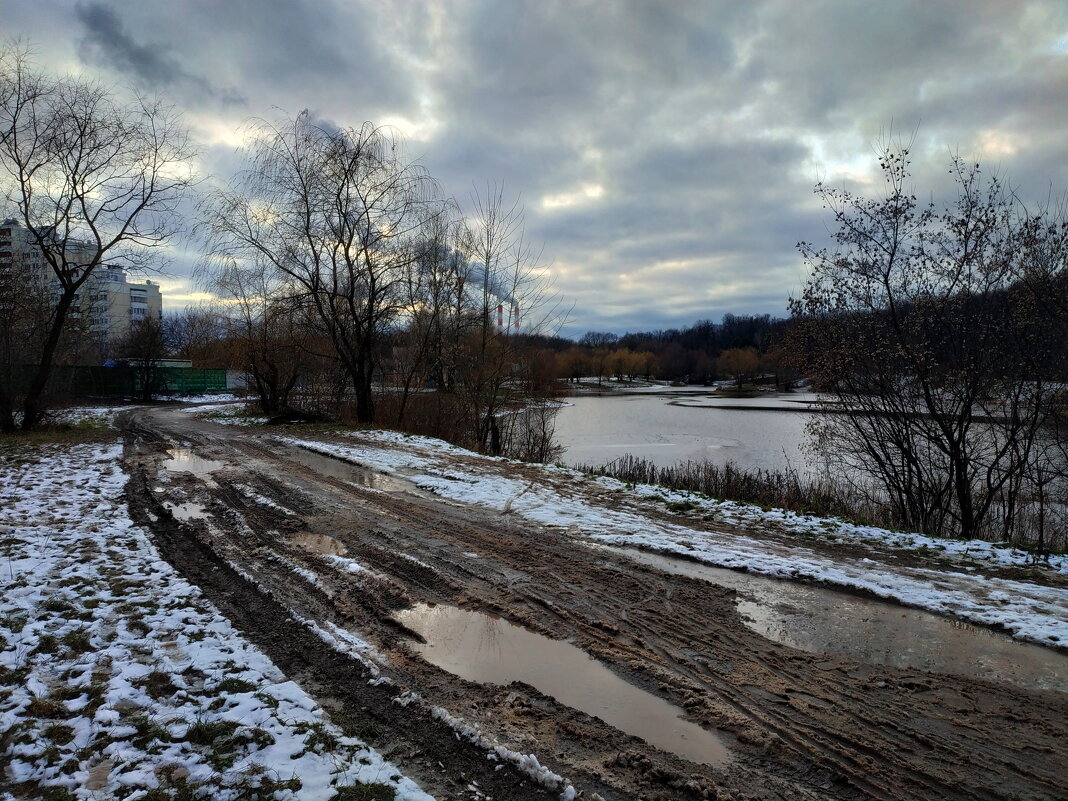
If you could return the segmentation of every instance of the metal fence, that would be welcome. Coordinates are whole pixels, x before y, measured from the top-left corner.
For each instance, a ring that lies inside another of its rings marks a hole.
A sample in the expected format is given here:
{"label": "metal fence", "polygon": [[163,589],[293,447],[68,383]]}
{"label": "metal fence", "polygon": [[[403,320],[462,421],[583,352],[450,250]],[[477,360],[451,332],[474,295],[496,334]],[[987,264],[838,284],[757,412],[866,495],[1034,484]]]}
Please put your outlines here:
{"label": "metal fence", "polygon": [[[99,366],[58,366],[53,369],[49,387],[53,393],[75,397],[95,396],[104,397],[122,397],[135,396],[141,393],[145,371],[126,366],[105,367]],[[210,369],[159,367],[152,371],[150,380],[157,386],[156,395],[177,395],[227,392],[226,369]],[[28,384],[34,367],[22,367],[6,373],[0,379],[10,381],[17,395],[19,387]]]}

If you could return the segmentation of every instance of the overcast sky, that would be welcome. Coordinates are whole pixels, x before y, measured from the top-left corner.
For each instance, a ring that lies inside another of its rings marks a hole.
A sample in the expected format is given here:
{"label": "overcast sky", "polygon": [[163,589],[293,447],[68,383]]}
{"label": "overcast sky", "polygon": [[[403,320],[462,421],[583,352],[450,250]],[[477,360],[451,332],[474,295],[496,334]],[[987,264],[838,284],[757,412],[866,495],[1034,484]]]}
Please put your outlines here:
{"label": "overcast sky", "polygon": [[[404,135],[409,151],[462,203],[474,188],[495,181],[523,199],[529,237],[543,245],[560,293],[575,304],[565,335],[591,330],[633,331],[685,325],[729,312],[784,314],[787,297],[800,291],[805,271],[794,244],[826,237],[827,217],[811,193],[817,179],[875,192],[873,147],[890,132],[913,138],[920,191],[942,192],[950,151],[979,157],[1035,201],[1068,188],[1068,2],[930,2],[778,0],[767,2],[461,2],[278,0],[217,1],[0,0],[2,30],[27,40],[45,69],[92,74],[112,84],[157,93],[180,107],[201,147],[202,173],[224,180],[234,164],[242,124],[251,117],[294,114],[305,107],[342,125],[391,124]],[[181,248],[163,283],[167,307],[182,307],[195,295],[187,275],[196,254]]]}

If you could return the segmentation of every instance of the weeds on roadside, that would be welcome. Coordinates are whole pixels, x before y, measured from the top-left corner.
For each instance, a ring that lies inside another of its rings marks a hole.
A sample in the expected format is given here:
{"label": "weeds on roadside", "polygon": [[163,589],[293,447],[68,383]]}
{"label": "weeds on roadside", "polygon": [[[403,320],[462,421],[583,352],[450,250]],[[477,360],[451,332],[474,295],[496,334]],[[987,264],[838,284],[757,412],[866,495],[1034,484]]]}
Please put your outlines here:
{"label": "weeds on roadside", "polygon": [[[607,476],[624,482],[627,489],[643,484],[690,492],[704,497],[753,505],[766,510],[781,509],[819,517],[836,518],[844,523],[873,526],[893,531],[905,531],[905,523],[897,518],[887,504],[880,503],[872,494],[844,480],[832,478],[806,479],[791,467],[784,470],[744,469],[731,462],[724,465],[693,461],[662,467],[652,461],[629,455],[601,465],[576,467],[585,476]],[[668,510],[678,514],[685,514],[696,509],[698,505],[689,500],[673,501],[660,497]],[[1058,543],[1051,535],[1046,551],[1062,553],[1066,546],[1063,535]],[[992,544],[1034,552],[1033,544],[1015,541]]]}
{"label": "weeds on roadside", "polygon": [[101,418],[87,418],[73,423],[57,423],[29,432],[20,431],[9,434],[0,434],[0,463],[7,460],[31,457],[40,447],[52,445],[66,446],[104,442],[116,439],[119,434]]}
{"label": "weeds on roadside", "polygon": [[[587,474],[612,477],[624,482],[629,489],[640,483],[693,492],[712,498],[755,505],[765,509],[777,508],[826,517],[837,517],[889,528],[895,527],[886,512],[845,482],[825,478],[817,480],[803,479],[796,470],[744,469],[731,462],[724,465],[690,461],[676,465],[661,467],[651,461],[630,455],[625,456],[599,466],[581,466],[576,468]],[[693,510],[697,505],[690,501],[666,502],[671,511],[682,513]]]}
{"label": "weeds on roadside", "polygon": [[379,783],[372,784],[361,784],[335,787],[336,794],[330,801],[395,801],[395,791],[390,785]]}

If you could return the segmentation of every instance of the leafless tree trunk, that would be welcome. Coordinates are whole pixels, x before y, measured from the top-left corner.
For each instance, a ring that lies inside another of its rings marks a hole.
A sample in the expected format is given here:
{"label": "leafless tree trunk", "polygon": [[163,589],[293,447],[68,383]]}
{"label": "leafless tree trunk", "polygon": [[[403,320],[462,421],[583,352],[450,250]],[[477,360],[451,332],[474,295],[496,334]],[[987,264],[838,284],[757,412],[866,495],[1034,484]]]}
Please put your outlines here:
{"label": "leafless tree trunk", "polygon": [[461,294],[468,277],[469,266],[464,250],[466,231],[462,221],[450,206],[446,206],[438,216],[428,221],[424,242],[419,244],[417,260],[409,267],[409,277],[405,283],[407,295],[407,314],[394,338],[395,342],[391,363],[401,395],[395,418],[395,425],[403,426],[413,388],[417,382],[424,386],[429,383],[439,392],[446,391],[452,371],[445,344],[454,342],[455,325],[451,324],[450,313],[454,306],[457,291]]}
{"label": "leafless tree trunk", "polygon": [[469,222],[470,261],[474,280],[473,297],[467,296],[468,311],[462,315],[461,344],[463,355],[458,360],[458,388],[470,417],[477,448],[493,454],[500,454],[507,444],[500,420],[501,413],[506,407],[530,401],[523,388],[524,359],[528,358],[526,333],[550,333],[556,330],[566,315],[562,313],[541,260],[541,254],[530,247],[524,236],[523,212],[517,201],[506,202],[503,188],[493,185],[473,197],[474,215]]}
{"label": "leafless tree trunk", "polygon": [[408,268],[416,260],[423,227],[441,208],[434,183],[420,166],[402,161],[396,140],[386,131],[368,123],[357,129],[341,129],[315,121],[306,110],[294,120],[275,125],[259,122],[245,152],[247,168],[240,183],[212,195],[202,207],[203,226],[215,257],[240,262],[260,259],[290,286],[290,295],[301,300],[347,370],[355,397],[357,420],[367,423],[374,421],[373,383],[379,363],[381,337],[405,309]]}
{"label": "leafless tree trunk", "polygon": [[191,151],[186,132],[171,109],[140,97],[129,103],[121,102],[105,87],[73,78],[55,79],[34,70],[25,51],[12,46],[0,53],[0,183],[5,201],[28,236],[29,247],[38,254],[53,295],[48,326],[45,330],[38,358],[22,399],[22,428],[33,429],[43,418],[42,398],[48,384],[61,337],[96,269],[107,262],[143,267],[152,248],[162,245],[175,230],[177,201],[192,182]]}

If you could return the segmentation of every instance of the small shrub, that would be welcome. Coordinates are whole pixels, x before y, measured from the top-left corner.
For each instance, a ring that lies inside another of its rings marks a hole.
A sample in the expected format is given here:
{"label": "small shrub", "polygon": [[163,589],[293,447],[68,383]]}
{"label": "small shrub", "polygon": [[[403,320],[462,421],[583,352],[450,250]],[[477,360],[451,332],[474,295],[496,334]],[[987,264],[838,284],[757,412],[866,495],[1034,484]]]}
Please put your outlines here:
{"label": "small shrub", "polygon": [[127,722],[136,729],[136,735],[130,740],[134,746],[145,751],[153,741],[170,742],[172,739],[168,731],[146,715],[140,714],[131,717]]}
{"label": "small shrub", "polygon": [[240,791],[239,798],[243,801],[276,801],[277,793],[285,791],[293,793],[299,792],[302,788],[302,782],[295,777],[285,780],[269,775],[263,775],[255,785],[253,780],[243,781],[237,787]]}
{"label": "small shrub", "polygon": [[270,733],[263,729],[258,727],[252,727],[243,732],[234,739],[244,744],[250,745],[258,749],[262,749],[268,747],[276,742],[274,737]]}
{"label": "small shrub", "polygon": [[72,630],[63,636],[61,640],[62,644],[68,648],[73,653],[86,653],[92,650],[89,632],[82,630]]}
{"label": "small shrub", "polygon": [[691,501],[681,501],[677,502],[667,502],[666,505],[667,509],[676,513],[683,513],[691,511],[697,508],[697,504]]}
{"label": "small shrub", "polygon": [[19,686],[24,684],[26,679],[29,674],[29,668],[25,667],[13,669],[0,666],[0,685],[7,686]]}
{"label": "small shrub", "polygon": [[34,698],[30,703],[26,709],[26,714],[33,717],[48,719],[60,719],[67,718],[69,714],[64,704],[57,700]]}
{"label": "small shrub", "polygon": [[63,787],[50,786],[40,789],[37,792],[41,801],[77,801],[77,796],[67,788]]}
{"label": "small shrub", "polygon": [[383,729],[378,722],[369,718],[359,718],[346,716],[336,721],[344,734],[349,737],[353,737],[367,743],[372,743],[383,735]]}
{"label": "small shrub", "polygon": [[216,686],[216,690],[220,692],[231,693],[245,693],[252,692],[257,689],[255,685],[246,681],[235,678],[227,678],[221,682]]}
{"label": "small shrub", "polygon": [[328,728],[324,723],[320,722],[299,724],[294,730],[298,733],[306,733],[304,754],[310,751],[326,753],[333,752],[339,745],[338,739]]}
{"label": "small shrub", "polygon": [[262,691],[254,694],[255,698],[260,701],[273,710],[277,710],[280,706],[280,700],[274,696]]}
{"label": "small shrub", "polygon": [[41,608],[47,611],[57,613],[63,613],[73,611],[74,608],[72,604],[61,598],[50,598],[41,605]]}
{"label": "small shrub", "polygon": [[75,735],[75,730],[70,726],[62,724],[52,724],[44,728],[43,735],[58,745],[64,745],[72,741]]}
{"label": "small shrub", "polygon": [[58,652],[59,648],[59,641],[54,635],[46,634],[40,637],[38,644],[34,652],[45,654],[54,654]]}
{"label": "small shrub", "polygon": [[134,682],[135,686],[142,687],[153,700],[158,700],[171,697],[179,690],[173,683],[169,674],[157,670],[149,673]]}
{"label": "small shrub", "polygon": [[392,786],[380,783],[362,784],[344,786],[335,787],[336,794],[330,801],[395,801],[395,791]]}
{"label": "small shrub", "polygon": [[209,722],[202,719],[198,719],[188,728],[185,739],[193,745],[208,746],[212,745],[218,740],[231,738],[240,724],[232,721],[213,721]]}
{"label": "small shrub", "polygon": [[213,796],[208,785],[201,783],[190,783],[183,777],[172,778],[164,776],[159,787],[148,790],[140,796],[141,801],[202,801]]}

